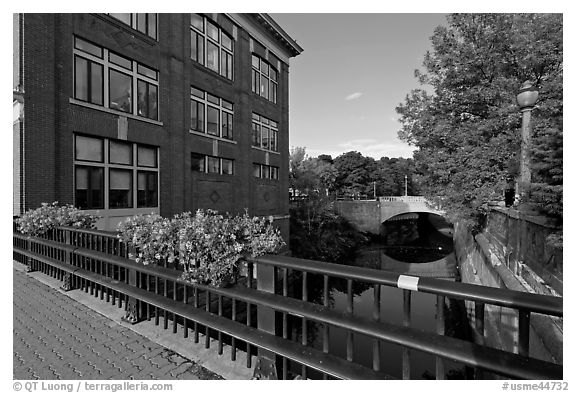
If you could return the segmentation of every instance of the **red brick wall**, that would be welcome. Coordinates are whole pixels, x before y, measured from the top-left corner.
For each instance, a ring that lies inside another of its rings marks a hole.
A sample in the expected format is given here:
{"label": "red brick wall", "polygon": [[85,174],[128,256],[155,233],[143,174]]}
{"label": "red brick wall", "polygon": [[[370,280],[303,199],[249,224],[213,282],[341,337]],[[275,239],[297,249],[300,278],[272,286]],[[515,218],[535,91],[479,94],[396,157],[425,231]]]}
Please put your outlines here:
{"label": "red brick wall", "polygon": [[[159,105],[161,125],[128,118],[128,141],[160,146],[160,213],[165,216],[200,208],[216,208],[238,214],[248,208],[250,214],[288,215],[288,168],[289,150],[288,127],[288,71],[284,63],[281,68],[277,105],[251,93],[251,57],[248,33],[240,28],[235,42],[234,81],[229,81],[190,59],[189,15],[185,14],[159,14],[158,41],[153,40],[106,16],[90,14],[26,14],[24,18],[25,50],[26,127],[24,134],[25,176],[27,208],[37,207],[42,202],[58,201],[73,204],[73,133],[82,133],[117,139],[118,133],[118,115],[69,103],[73,92],[73,36],[77,35],[153,68],[159,71]],[[212,139],[190,134],[190,88],[191,84],[234,103],[234,144],[218,141],[219,156],[235,159],[235,176],[222,176],[191,172],[190,153],[195,152],[212,155]],[[265,163],[265,153],[251,148],[251,117],[253,111],[279,122],[279,154],[270,154],[270,164],[280,168],[278,181],[257,179],[252,176],[252,162]],[[223,15],[218,14],[221,27],[231,34],[233,24]],[[207,197],[214,191],[221,195],[220,199]]]}

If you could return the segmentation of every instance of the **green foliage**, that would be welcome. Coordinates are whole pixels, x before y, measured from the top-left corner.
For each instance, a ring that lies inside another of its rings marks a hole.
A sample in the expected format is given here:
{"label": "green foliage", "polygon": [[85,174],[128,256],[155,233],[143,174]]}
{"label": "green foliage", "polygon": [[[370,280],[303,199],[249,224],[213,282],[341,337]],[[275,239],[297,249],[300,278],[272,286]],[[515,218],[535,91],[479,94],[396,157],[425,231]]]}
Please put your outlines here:
{"label": "green foliage", "polygon": [[535,182],[548,185],[547,191],[557,195],[556,200],[549,195],[544,198],[542,189],[532,194],[538,204],[554,202],[554,206],[547,208],[551,212],[561,213],[562,187],[562,14],[456,14],[448,16],[448,27],[437,27],[431,39],[433,49],[425,55],[424,72],[416,71],[415,75],[423,85],[430,85],[432,89],[417,89],[410,92],[403,103],[396,108],[402,124],[399,137],[419,148],[414,157],[417,169],[422,175],[422,193],[449,212],[453,218],[477,222],[486,211],[490,202],[502,199],[502,192],[510,175],[516,175],[520,143],[521,114],[516,103],[516,95],[524,80],[532,80],[540,93],[539,100],[532,113],[533,125],[532,171]]}
{"label": "green foliage", "polygon": [[334,191],[337,172],[331,160],[331,157],[325,155],[321,158],[314,158],[306,156],[305,148],[297,147],[292,149],[290,157],[290,186],[293,190],[297,190],[302,194],[308,194],[313,191],[322,191],[326,190],[330,192]]}
{"label": "green foliage", "polygon": [[75,228],[81,228],[88,229],[93,228],[100,217],[89,214],[78,209],[71,205],[64,205],[60,206],[57,201],[52,203],[42,203],[41,207],[26,212],[20,217],[16,221],[19,231],[24,234],[31,236],[39,236],[45,234],[50,230],[59,226],[69,226]]}
{"label": "green foliage", "polygon": [[257,257],[267,253],[277,253],[285,244],[278,230],[272,226],[272,218],[251,217],[246,214],[237,216],[223,216],[212,210],[199,210],[194,214],[187,212],[170,219],[163,218],[157,215],[137,216],[118,226],[119,238],[134,248],[136,262],[146,264],[156,264],[163,260],[181,265],[184,270],[182,279],[191,282],[219,286],[226,282],[236,271],[240,260],[246,255]]}
{"label": "green foliage", "polygon": [[355,230],[349,222],[335,213],[332,203],[325,197],[316,194],[311,196],[300,205],[291,207],[290,212],[290,240],[292,255],[296,257],[324,261],[334,263],[340,263],[353,256],[359,246],[368,240],[366,236]]}

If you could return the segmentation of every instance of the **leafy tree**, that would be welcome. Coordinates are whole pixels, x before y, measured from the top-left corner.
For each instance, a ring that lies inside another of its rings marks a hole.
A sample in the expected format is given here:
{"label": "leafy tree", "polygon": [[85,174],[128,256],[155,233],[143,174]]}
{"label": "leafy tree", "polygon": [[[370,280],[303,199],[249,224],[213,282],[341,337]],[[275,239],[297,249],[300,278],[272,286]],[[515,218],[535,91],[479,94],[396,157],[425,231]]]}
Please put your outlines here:
{"label": "leafy tree", "polygon": [[402,128],[399,132],[400,138],[418,147],[414,157],[418,171],[422,173],[423,193],[430,199],[434,200],[454,218],[475,221],[486,212],[489,202],[500,199],[508,174],[516,172],[520,146],[521,115],[514,98],[524,80],[532,80],[541,93],[533,113],[533,172],[542,197],[549,203],[552,196],[560,196],[549,210],[561,214],[562,170],[562,14],[453,14],[448,17],[448,26],[437,27],[432,37],[432,51],[425,54],[424,71],[416,70],[415,75],[422,85],[430,85],[432,92],[422,89],[414,89],[397,108]]}
{"label": "leafy tree", "polygon": [[374,159],[370,157],[365,157],[360,153],[356,151],[352,151],[342,154],[334,159],[334,165],[338,173],[336,180],[336,187],[343,195],[367,195],[372,193],[372,174],[376,167]]}

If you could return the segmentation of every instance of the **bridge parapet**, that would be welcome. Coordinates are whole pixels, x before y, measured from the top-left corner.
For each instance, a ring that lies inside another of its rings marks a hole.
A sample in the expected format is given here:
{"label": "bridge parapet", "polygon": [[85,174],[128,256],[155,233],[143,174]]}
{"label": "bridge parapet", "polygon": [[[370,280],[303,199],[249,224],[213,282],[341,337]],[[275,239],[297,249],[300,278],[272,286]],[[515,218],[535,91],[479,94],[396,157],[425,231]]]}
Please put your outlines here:
{"label": "bridge parapet", "polygon": [[421,196],[381,196],[383,197],[378,197],[379,202],[393,202],[414,203],[427,203],[427,201],[425,197]]}

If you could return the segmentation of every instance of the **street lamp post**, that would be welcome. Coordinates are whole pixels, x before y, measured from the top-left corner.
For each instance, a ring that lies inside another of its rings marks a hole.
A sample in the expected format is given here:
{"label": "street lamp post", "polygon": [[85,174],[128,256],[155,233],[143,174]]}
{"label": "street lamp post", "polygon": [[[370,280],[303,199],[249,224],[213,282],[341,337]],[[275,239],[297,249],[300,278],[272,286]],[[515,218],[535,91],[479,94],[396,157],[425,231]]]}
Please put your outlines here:
{"label": "street lamp post", "polygon": [[405,187],[404,187],[405,189],[405,196],[407,196],[407,177],[406,173],[404,177],[405,183],[404,181],[405,185],[404,183]]}
{"label": "street lamp post", "polygon": [[530,159],[530,149],[531,143],[530,126],[531,112],[538,98],[538,91],[532,84],[530,81],[525,81],[523,84],[517,97],[517,102],[522,113],[521,143],[520,168],[519,193],[521,198],[524,202],[531,182]]}

